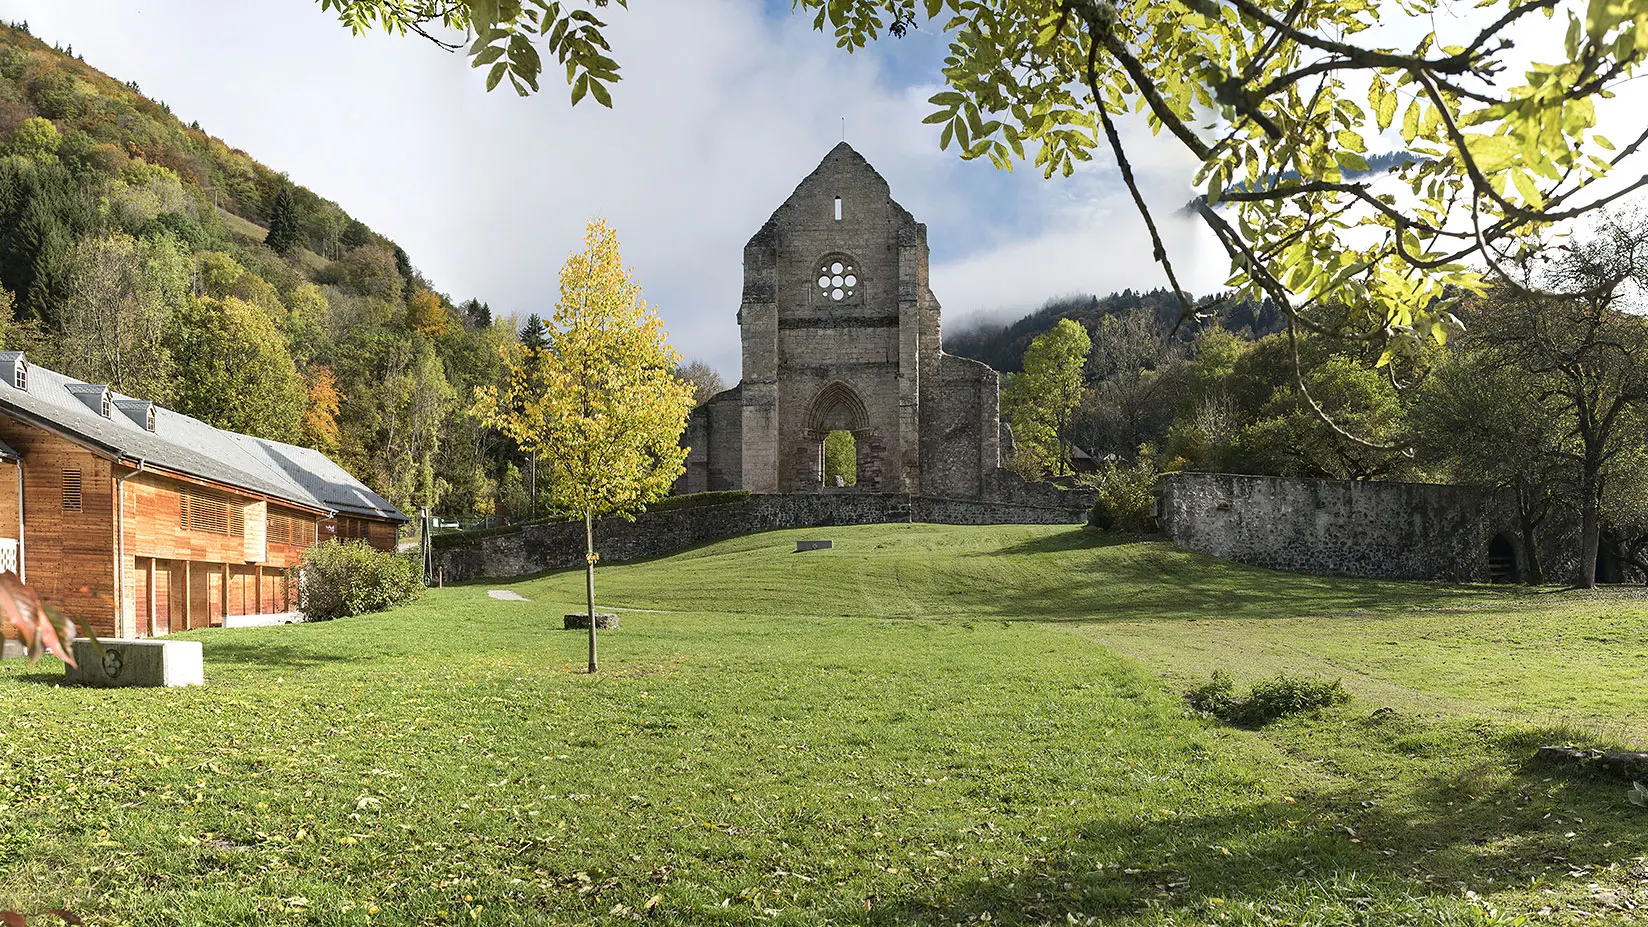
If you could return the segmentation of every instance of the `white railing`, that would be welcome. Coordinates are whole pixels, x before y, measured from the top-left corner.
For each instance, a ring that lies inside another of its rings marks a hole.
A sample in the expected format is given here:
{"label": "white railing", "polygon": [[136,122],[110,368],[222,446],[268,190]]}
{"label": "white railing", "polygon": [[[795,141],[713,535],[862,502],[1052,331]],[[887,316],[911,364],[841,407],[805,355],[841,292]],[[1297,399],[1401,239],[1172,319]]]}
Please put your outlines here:
{"label": "white railing", "polygon": [[16,539],[0,538],[0,572],[18,573],[19,543]]}

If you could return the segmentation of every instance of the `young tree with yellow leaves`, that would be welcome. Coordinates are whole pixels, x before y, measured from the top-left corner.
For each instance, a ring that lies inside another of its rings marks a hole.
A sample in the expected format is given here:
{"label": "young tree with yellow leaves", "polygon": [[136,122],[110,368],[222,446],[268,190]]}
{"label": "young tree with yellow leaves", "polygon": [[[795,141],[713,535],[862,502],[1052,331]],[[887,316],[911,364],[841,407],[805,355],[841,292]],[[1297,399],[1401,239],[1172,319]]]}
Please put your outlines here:
{"label": "young tree with yellow leaves", "polygon": [[621,262],[617,235],[603,219],[588,223],[584,251],[572,254],[561,270],[561,294],[543,348],[506,347],[507,377],[502,385],[477,388],[474,412],[484,424],[498,429],[541,460],[540,479],[551,503],[563,512],[583,514],[586,532],[586,578],[589,618],[589,673],[597,673],[593,523],[600,515],[632,516],[666,493],[682,471],[687,450],[678,444],[692,406],[693,387],[673,375],[681,356],[669,346],[659,318],[640,297],[641,290]]}

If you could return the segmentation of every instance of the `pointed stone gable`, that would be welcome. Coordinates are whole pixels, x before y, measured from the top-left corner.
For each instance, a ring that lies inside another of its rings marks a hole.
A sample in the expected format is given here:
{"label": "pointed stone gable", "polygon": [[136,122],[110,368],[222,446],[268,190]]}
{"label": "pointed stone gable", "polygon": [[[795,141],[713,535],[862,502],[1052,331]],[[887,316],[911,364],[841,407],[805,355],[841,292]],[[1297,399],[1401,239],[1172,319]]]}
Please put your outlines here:
{"label": "pointed stone gable", "polygon": [[[745,281],[738,315],[743,345],[743,382],[696,411],[685,440],[692,449],[682,491],[740,488],[758,492],[867,491],[978,498],[985,492],[985,476],[1000,465],[1000,431],[996,373],[985,365],[941,353],[938,302],[929,289],[926,228],[892,198],[888,182],[845,141],[833,148],[747,243],[744,256]],[[858,485],[841,489],[823,484],[824,427],[851,431],[858,456]]]}

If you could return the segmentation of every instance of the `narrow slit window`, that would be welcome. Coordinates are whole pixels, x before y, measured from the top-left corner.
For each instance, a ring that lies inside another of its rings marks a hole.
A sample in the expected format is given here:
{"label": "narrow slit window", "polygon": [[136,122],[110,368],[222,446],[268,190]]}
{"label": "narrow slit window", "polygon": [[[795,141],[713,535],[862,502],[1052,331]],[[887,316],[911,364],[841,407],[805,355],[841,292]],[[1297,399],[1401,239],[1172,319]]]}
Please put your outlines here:
{"label": "narrow slit window", "polygon": [[64,511],[82,512],[82,477],[81,470],[77,468],[65,468],[62,472],[62,506]]}
{"label": "narrow slit window", "polygon": [[834,200],[834,217],[836,221],[840,221],[843,215],[842,204],[842,199],[838,195]]}

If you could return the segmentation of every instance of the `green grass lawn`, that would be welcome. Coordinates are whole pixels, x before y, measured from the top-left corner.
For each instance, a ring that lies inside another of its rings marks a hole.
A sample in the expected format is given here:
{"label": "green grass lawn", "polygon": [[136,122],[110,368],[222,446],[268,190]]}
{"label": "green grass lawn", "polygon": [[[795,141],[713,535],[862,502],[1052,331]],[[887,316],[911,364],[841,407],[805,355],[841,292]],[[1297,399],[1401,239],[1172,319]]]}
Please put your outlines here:
{"label": "green grass lawn", "polygon": [[[1109,541],[1067,528],[897,525],[765,533],[646,563],[601,568],[598,592],[622,613],[622,628],[603,637],[603,674],[582,675],[583,635],[556,629],[582,599],[582,574],[441,590],[398,612],[305,626],[205,632],[208,688],[100,691],[57,687],[57,668],[0,665],[0,907],[40,910],[67,904],[96,924],[572,924],[645,920],[661,923],[1439,925],[1642,923],[1648,898],[1648,812],[1626,803],[1622,786],[1526,764],[1533,747],[1557,738],[1647,743],[1645,612],[1629,597],[1294,577],[1219,563],[1154,543]],[[1285,670],[1343,677],[1353,703],[1253,732],[1224,727],[1184,708],[1183,685],[1220,667],[1245,680]],[[835,551],[791,554],[802,536],[833,536]],[[491,600],[487,588],[514,588],[531,602]]]}

